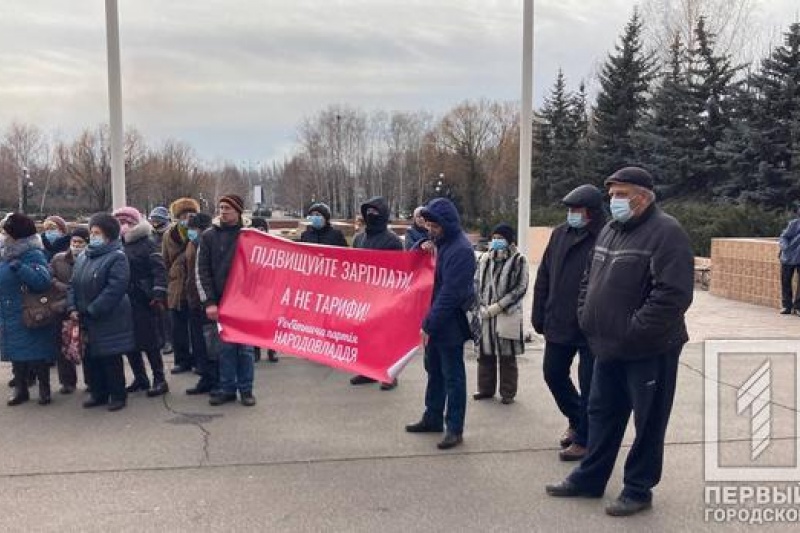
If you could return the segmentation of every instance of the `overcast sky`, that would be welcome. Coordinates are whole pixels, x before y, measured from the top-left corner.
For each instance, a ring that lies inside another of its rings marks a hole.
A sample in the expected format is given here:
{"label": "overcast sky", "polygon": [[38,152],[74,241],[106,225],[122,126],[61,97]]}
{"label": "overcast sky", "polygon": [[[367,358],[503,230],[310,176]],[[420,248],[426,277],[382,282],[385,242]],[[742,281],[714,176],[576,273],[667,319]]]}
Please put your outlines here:
{"label": "overcast sky", "polygon": [[[172,137],[190,143],[203,159],[261,162],[284,156],[294,143],[296,127],[302,119],[331,104],[344,104],[367,109],[444,111],[465,99],[518,100],[520,91],[522,0],[119,0],[125,124],[139,129],[152,144]],[[0,128],[14,120],[34,124],[68,139],[83,128],[108,121],[104,2],[100,0],[0,0]],[[535,87],[537,105],[553,81],[558,66],[563,67],[571,85],[593,75],[629,19],[635,3],[627,0],[536,0]],[[775,36],[797,18],[798,0],[755,0],[753,31]]]}

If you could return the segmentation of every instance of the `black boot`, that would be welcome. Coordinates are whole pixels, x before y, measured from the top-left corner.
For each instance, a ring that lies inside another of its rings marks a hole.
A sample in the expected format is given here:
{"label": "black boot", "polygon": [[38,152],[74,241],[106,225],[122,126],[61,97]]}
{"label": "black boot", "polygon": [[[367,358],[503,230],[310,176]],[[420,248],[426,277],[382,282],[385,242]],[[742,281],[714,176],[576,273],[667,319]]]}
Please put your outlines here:
{"label": "black boot", "polygon": [[161,396],[169,392],[169,387],[166,381],[163,378],[159,380],[154,380],[153,387],[147,391],[147,397],[154,397]]}
{"label": "black boot", "polygon": [[50,371],[50,361],[41,361],[36,363],[35,364],[36,374],[39,384],[39,397],[38,401],[39,405],[46,405],[51,403]]}
{"label": "black boot", "polygon": [[28,401],[29,399],[29,395],[27,383],[27,364],[20,362],[12,362],[12,373],[13,371],[15,385],[13,394],[7,402],[7,406],[16,406]]}
{"label": "black boot", "polygon": [[267,353],[269,362],[278,362],[277,352],[274,350],[270,349]]}

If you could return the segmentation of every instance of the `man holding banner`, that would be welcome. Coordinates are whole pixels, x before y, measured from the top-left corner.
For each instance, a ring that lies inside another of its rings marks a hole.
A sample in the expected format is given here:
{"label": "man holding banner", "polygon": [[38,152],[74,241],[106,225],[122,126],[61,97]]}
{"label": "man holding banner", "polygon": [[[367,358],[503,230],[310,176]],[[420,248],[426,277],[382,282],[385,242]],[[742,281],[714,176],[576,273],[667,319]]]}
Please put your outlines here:
{"label": "man holding banner", "polygon": [[[242,214],[244,210],[244,201],[238,195],[225,195],[218,201],[219,223],[204,232],[201,237],[196,264],[196,273],[198,292],[208,319],[215,322],[219,321],[219,306],[237,247],[237,242],[243,226]],[[242,406],[254,406],[256,401],[252,393],[254,374],[254,352],[251,345],[223,342],[219,357],[220,391],[209,399],[210,405],[220,405],[237,400],[236,391],[239,390]]]}
{"label": "man holding banner", "polygon": [[428,224],[429,235],[435,245],[436,263],[431,307],[422,323],[421,342],[425,351],[425,368],[428,374],[428,380],[425,397],[425,413],[420,421],[406,426],[406,431],[413,433],[441,432],[446,425],[445,438],[436,445],[440,449],[449,449],[461,444],[466,408],[466,374],[464,360],[464,343],[472,337],[465,310],[475,297],[474,282],[476,263],[474,252],[461,227],[459,216],[454,204],[447,198],[435,198],[422,210],[421,215]]}

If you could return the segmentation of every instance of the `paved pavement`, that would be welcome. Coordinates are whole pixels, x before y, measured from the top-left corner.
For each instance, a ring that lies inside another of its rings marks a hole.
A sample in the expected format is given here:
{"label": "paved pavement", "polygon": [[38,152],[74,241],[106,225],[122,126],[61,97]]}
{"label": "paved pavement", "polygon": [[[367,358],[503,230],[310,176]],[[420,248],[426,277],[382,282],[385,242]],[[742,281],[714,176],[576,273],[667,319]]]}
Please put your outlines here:
{"label": "paved pavement", "polygon": [[[605,517],[602,500],[555,500],[544,495],[543,484],[563,478],[572,467],[557,461],[557,438],[565,426],[541,377],[541,343],[533,342],[520,360],[520,394],[516,404],[507,407],[496,401],[469,402],[464,446],[446,453],[435,450],[436,437],[405,434],[403,427],[421,414],[425,377],[419,358],[406,369],[396,390],[384,393],[375,386],[350,387],[347,376],[301,360],[283,358],[276,364],[259,362],[256,374],[258,405],[249,409],[235,404],[212,408],[204,400],[182,394],[195,377],[182,375],[170,378],[173,394],[155,400],[136,394],[121,413],[80,409],[83,394],[56,397],[52,406],[40,407],[34,402],[15,408],[0,407],[0,531],[360,531],[688,531],[745,529],[737,524],[718,525],[704,522],[703,431],[703,386],[702,341],[707,338],[800,337],[800,317],[778,315],[775,310],[724,300],[699,291],[689,315],[692,340],[684,352],[666,454],[664,479],[656,491],[654,510],[628,520]],[[792,423],[775,425],[773,441],[780,453],[791,459],[797,431]],[[721,446],[741,455],[750,443],[747,426],[726,432]],[[608,500],[620,490],[622,456],[606,494]],[[472,391],[476,373],[475,355],[469,351],[468,375]],[[797,413],[776,400],[776,417]],[[790,382],[792,373],[776,375],[776,384]],[[9,367],[4,364],[0,374],[5,380]],[[768,531],[789,526],[761,526]]]}

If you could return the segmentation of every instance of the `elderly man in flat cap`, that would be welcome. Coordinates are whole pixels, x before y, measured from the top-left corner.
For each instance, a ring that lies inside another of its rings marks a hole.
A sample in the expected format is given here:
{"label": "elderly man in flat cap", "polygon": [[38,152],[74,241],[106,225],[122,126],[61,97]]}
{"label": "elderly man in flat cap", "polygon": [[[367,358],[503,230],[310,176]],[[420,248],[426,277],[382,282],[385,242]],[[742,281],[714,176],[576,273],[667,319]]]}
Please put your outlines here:
{"label": "elderly man in flat cap", "polygon": [[674,398],[679,356],[688,338],[684,317],[693,297],[693,255],[688,238],[680,224],[656,205],[652,176],[642,168],[628,167],[618,171],[606,180],[613,220],[606,225],[599,235],[589,269],[581,285],[578,308],[579,323],[596,358],[588,407],[588,451],[581,463],[563,482],[545,487],[550,496],[600,498],[604,492],[615,463],[631,412],[634,416],[636,436],[625,463],[623,491],[605,510],[611,516],[629,516],[650,508],[652,504],[652,489],[661,479],[665,434]]}

